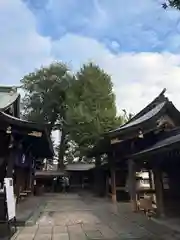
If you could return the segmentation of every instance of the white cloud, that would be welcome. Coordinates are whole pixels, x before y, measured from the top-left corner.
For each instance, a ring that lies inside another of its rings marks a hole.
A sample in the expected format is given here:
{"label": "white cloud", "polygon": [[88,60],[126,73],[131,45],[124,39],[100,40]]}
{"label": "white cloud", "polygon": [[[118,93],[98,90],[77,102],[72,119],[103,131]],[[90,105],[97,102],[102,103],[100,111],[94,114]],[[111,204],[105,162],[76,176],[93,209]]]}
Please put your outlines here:
{"label": "white cloud", "polygon": [[[50,35],[56,38],[61,37],[65,32],[78,33],[95,38],[99,40],[109,39],[110,40],[116,40],[125,51],[160,51],[167,50],[175,53],[179,52],[180,46],[179,36],[180,24],[180,16],[179,11],[170,8],[165,11],[161,5],[163,0],[137,0],[139,1],[131,0],[113,0],[113,5],[111,0],[68,0],[64,1],[60,0],[51,0],[48,5],[46,0],[39,1],[35,0],[30,0],[27,2],[31,2],[31,8],[35,12],[38,22],[39,27],[44,34]],[[40,7],[36,7],[36,2],[41,2]],[[79,6],[81,6],[81,10],[79,10]]]}
{"label": "white cloud", "polygon": [[[60,59],[69,63],[77,70],[81,64],[89,60],[91,60],[97,63],[112,75],[112,79],[114,83],[114,88],[116,93],[118,109],[120,110],[125,108],[129,111],[134,113],[138,111],[151,100],[165,87],[168,89],[167,93],[180,110],[180,83],[179,79],[180,75],[180,55],[165,53],[152,53],[148,52],[136,53],[126,53],[114,54],[101,43],[94,39],[76,35],[68,34],[57,41],[53,42],[48,38],[43,37],[38,34],[36,30],[36,22],[34,16],[20,0],[5,0],[0,2],[0,54],[0,84],[18,84],[21,77],[25,74],[43,64],[49,63],[54,59]],[[111,44],[116,46],[115,41]]]}
{"label": "white cloud", "polygon": [[38,67],[42,64],[48,63],[52,60],[51,55],[51,44],[50,40],[39,35],[36,31],[36,24],[34,15],[28,9],[22,1],[18,0],[1,0],[0,3],[0,67],[0,84],[17,84],[22,76],[30,71],[34,70],[35,67]]}
{"label": "white cloud", "polygon": [[83,63],[87,61],[92,60],[97,63],[110,74],[111,74],[117,99],[118,110],[124,109],[124,108],[131,112],[135,113],[147,104],[160,93],[165,86],[168,94],[178,108],[180,109],[180,97],[179,93],[180,89],[180,55],[178,55],[167,53],[152,53],[148,52],[136,53],[123,53],[114,55],[101,43],[93,39],[71,34],[67,34],[66,36],[55,42],[53,48],[56,53],[61,59],[71,63],[72,66],[76,69]]}

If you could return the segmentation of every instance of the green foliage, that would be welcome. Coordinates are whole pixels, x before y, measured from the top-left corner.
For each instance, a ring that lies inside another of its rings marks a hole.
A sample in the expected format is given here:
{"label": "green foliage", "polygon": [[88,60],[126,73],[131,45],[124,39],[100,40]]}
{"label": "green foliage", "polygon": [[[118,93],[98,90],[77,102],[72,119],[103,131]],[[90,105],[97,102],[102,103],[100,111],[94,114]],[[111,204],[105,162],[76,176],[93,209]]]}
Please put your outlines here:
{"label": "green foliage", "polygon": [[31,73],[26,76],[21,80],[22,86],[26,93],[22,103],[23,109],[23,114],[26,119],[42,123],[42,122],[46,122],[50,123],[52,130],[55,126],[55,124],[59,124],[62,128],[63,116],[64,118],[65,99],[65,93],[69,87],[70,82],[71,78],[70,74],[68,72],[68,68],[64,64],[58,63],[53,63],[48,67],[44,67]]}
{"label": "green foliage", "polygon": [[117,127],[126,121],[125,117],[116,116],[115,96],[113,92],[113,85],[111,81],[111,77],[96,65],[91,63],[84,65],[73,77],[69,72],[67,66],[61,63],[53,63],[48,67],[44,67],[26,76],[21,80],[22,86],[26,93],[22,103],[23,107],[24,118],[33,121],[41,123],[46,122],[50,123],[50,131],[57,129],[61,130],[61,143],[58,147],[58,157],[60,165],[64,159],[69,162],[73,161],[73,157],[80,157],[81,160],[88,149],[94,145],[102,134]]}
{"label": "green foliage", "polygon": [[180,0],[169,0],[169,6],[177,8],[179,11],[180,9]]}
{"label": "green foliage", "polygon": [[83,66],[77,73],[71,89],[70,90],[68,96],[68,107],[67,116],[68,126],[70,137],[78,144],[81,157],[86,152],[88,148],[93,146],[93,144],[97,141],[101,134],[110,130],[122,124],[122,118],[116,116],[115,96],[113,92],[113,85],[111,81],[111,77],[96,65],[90,63]]}
{"label": "green foliage", "polygon": [[50,124],[50,134],[53,129],[57,129],[61,130],[62,134],[61,141],[59,148],[58,157],[59,163],[59,167],[63,167],[64,153],[66,148],[65,144],[65,139],[66,135],[65,131],[66,125],[65,126],[66,118],[66,92],[69,88],[71,84],[72,76],[69,74],[67,66],[61,63],[53,63],[48,67],[44,67],[31,73],[26,76],[21,80],[22,86],[26,93],[22,103],[23,109],[23,114],[24,118],[28,120],[37,122],[42,123],[46,122]]}
{"label": "green foliage", "polygon": [[180,10],[180,0],[169,0],[162,4],[163,8],[166,9],[168,7],[172,7],[177,9]]}

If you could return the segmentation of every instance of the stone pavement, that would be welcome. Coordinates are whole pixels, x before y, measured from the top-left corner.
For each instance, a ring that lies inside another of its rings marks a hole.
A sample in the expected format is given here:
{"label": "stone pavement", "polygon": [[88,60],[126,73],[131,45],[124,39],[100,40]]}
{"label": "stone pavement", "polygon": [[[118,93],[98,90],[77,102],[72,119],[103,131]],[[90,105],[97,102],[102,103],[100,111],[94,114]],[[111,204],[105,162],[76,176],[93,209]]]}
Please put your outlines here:
{"label": "stone pavement", "polygon": [[18,240],[91,240],[96,239],[113,240],[143,239],[156,240],[171,240],[180,239],[177,233],[173,232],[169,229],[152,221],[147,219],[143,214],[132,213],[128,203],[119,203],[114,205],[106,199],[99,199],[89,195],[80,196],[76,194],[51,194],[46,199],[46,204],[38,220],[34,226],[26,226],[20,229],[16,237],[12,238]]}

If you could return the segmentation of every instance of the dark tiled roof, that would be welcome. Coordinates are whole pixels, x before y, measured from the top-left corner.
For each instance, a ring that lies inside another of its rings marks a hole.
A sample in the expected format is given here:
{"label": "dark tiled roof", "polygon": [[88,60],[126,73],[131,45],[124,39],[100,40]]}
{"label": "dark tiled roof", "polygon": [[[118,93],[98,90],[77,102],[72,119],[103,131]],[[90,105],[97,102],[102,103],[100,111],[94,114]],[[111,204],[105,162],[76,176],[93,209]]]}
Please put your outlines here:
{"label": "dark tiled roof", "polygon": [[131,128],[132,126],[132,128],[142,124],[149,120],[150,120],[159,113],[162,109],[169,101],[164,95],[165,91],[165,88],[154,100],[138,113],[130,120],[126,123],[118,128],[107,133],[107,135],[113,136],[117,134],[121,133]]}
{"label": "dark tiled roof", "polygon": [[[128,123],[120,127],[113,131],[118,131],[123,130],[130,127],[141,124],[146,121],[150,119],[159,113],[165,105],[166,103],[167,102],[163,102],[159,104],[151,110],[145,114],[138,118],[133,121],[131,121]],[[112,130],[111,132],[113,132]]]}
{"label": "dark tiled roof", "polygon": [[30,136],[32,144],[33,153],[39,157],[47,157],[51,158],[54,154],[53,145],[49,135],[46,128],[46,125],[39,125],[33,122],[29,122],[12,116],[0,111],[0,116],[1,122],[2,122],[6,123],[7,127],[10,126],[11,126],[11,131],[13,132],[17,132],[20,134],[28,134],[34,131],[40,132],[42,133],[42,137],[38,137],[38,138],[34,136]]}
{"label": "dark tiled roof", "polygon": [[134,116],[131,118],[129,122],[134,121],[134,120],[139,118],[145,114],[153,109],[154,107],[163,102],[167,102],[168,100],[167,96],[166,98],[164,94],[166,91],[165,87],[160,94],[150,103],[138,113]]}
{"label": "dark tiled roof", "polygon": [[175,129],[177,130],[173,131],[169,134],[170,136],[164,139],[159,141],[155,144],[149,148],[146,149],[140,152],[133,155],[136,159],[137,158],[145,154],[151,154],[153,152],[161,150],[163,151],[165,148],[169,148],[169,147],[173,148],[173,144],[174,146],[179,143],[180,145],[180,129]]}

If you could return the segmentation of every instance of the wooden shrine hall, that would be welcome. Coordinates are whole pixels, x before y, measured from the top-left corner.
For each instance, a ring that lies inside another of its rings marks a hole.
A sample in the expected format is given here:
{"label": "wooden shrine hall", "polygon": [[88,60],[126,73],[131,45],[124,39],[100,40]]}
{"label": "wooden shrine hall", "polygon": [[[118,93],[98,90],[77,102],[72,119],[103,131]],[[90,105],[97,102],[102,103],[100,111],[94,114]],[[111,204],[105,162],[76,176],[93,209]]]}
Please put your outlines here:
{"label": "wooden shrine hall", "polygon": [[[180,180],[180,172],[179,163],[180,157],[179,153],[180,135],[180,113],[169,99],[165,95],[165,88],[154,100],[125,124],[116,129],[104,134],[97,144],[94,147],[87,155],[89,157],[95,157],[96,161],[97,180],[96,182],[99,186],[97,191],[104,191],[104,195],[109,193],[108,184],[110,185],[110,190],[112,199],[115,203],[118,194],[118,200],[121,200],[121,194],[128,193],[134,211],[138,210],[145,201],[149,207],[150,198],[152,202],[151,207],[160,215],[166,214],[165,208],[170,210],[171,214],[176,202],[180,201],[178,187]],[[137,173],[142,170],[146,170],[149,174],[150,187],[147,189],[138,189],[137,184]],[[106,170],[104,170],[104,165],[102,165],[102,156],[106,156],[107,159]],[[148,199],[147,201],[143,199]]]}
{"label": "wooden shrine hall", "polygon": [[20,119],[20,96],[15,88],[9,87],[0,87],[0,139],[1,143],[0,156],[0,188],[3,189],[4,179],[6,177],[13,178],[14,184],[15,194],[18,201],[21,195],[25,196],[32,192],[33,188],[34,168],[36,159],[52,158],[54,153],[52,143],[50,138],[50,134],[47,129],[47,125],[40,125]]}

